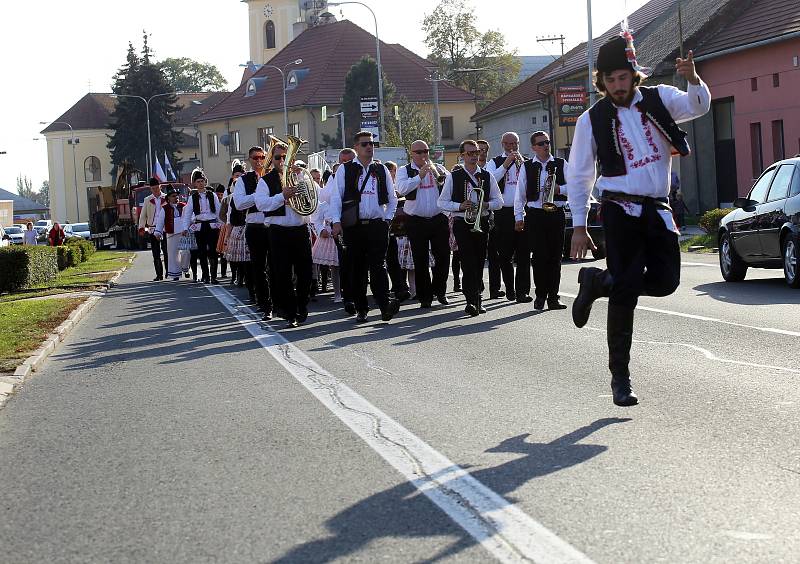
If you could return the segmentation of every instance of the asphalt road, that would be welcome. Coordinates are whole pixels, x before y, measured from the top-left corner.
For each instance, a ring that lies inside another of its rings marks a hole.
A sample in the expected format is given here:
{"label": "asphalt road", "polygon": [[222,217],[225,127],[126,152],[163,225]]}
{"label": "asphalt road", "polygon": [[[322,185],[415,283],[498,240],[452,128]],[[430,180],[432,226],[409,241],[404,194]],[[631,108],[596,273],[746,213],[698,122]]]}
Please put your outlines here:
{"label": "asphalt road", "polygon": [[[253,322],[233,296],[192,283],[152,283],[148,257],[144,255],[0,413],[0,562],[479,562],[483,561],[710,562],[800,562],[800,323],[800,292],[785,287],[779,271],[751,271],[743,284],[723,283],[714,256],[685,255],[681,288],[667,299],[642,298],[637,314],[631,368],[640,406],[619,409],[611,404],[604,329],[606,304],[598,301],[586,329],[575,329],[568,311],[535,313],[529,305],[490,300],[488,315],[466,320],[460,295],[448,306],[424,312],[408,304],[392,322],[355,325],[322,295],[305,327],[277,332]],[[577,290],[577,264],[564,264],[562,287],[566,304]],[[439,463],[445,479],[427,471]]]}

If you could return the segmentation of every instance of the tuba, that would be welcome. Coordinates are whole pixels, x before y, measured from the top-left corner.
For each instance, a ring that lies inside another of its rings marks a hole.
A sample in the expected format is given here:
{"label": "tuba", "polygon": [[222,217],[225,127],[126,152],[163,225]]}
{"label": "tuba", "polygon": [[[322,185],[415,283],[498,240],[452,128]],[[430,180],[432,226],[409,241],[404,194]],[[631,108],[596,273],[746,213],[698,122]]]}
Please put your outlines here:
{"label": "tuba", "polygon": [[472,186],[468,180],[465,185],[466,200],[475,204],[472,209],[465,210],[464,217],[464,221],[469,225],[473,225],[471,232],[482,233],[483,231],[480,226],[480,223],[485,201],[485,193],[482,180],[478,186]]}
{"label": "tuba", "polygon": [[557,210],[558,208],[554,202],[555,194],[556,172],[555,166],[548,166],[546,168],[547,174],[543,188],[542,205],[543,210],[547,212],[552,212]]}
{"label": "tuba", "polygon": [[268,135],[269,145],[266,151],[267,157],[264,166],[264,170],[268,171],[272,165],[273,152],[275,145],[283,142],[276,137],[272,135]]}
{"label": "tuba", "polygon": [[280,175],[282,187],[291,187],[295,189],[295,194],[288,199],[287,204],[298,214],[302,216],[308,216],[314,213],[317,209],[319,202],[318,192],[314,181],[307,169],[302,169],[298,172],[292,171],[294,161],[300,148],[306,141],[291,135],[287,135],[287,152]]}

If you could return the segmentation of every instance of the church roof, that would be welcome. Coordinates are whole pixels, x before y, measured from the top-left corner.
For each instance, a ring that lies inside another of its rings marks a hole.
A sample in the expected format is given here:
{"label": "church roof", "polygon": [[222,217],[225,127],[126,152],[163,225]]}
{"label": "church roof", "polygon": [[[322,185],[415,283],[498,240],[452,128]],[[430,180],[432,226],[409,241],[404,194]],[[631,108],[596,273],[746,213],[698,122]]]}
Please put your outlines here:
{"label": "church roof", "polygon": [[[107,129],[117,101],[110,93],[88,93],[54,121],[67,122],[76,130]],[[227,96],[228,92],[202,92],[200,93],[187,93],[178,95],[178,104],[181,108],[176,115],[175,126],[190,126],[197,115],[211,108]],[[67,125],[52,123],[42,130],[42,134],[60,131],[69,131]],[[192,101],[200,101],[201,105],[193,104]]]}
{"label": "church roof", "polygon": [[[345,78],[351,67],[366,55],[376,58],[375,36],[347,20],[336,22],[311,28],[303,32],[273,57],[268,63],[282,68],[300,57],[304,61],[296,67],[289,66],[287,72],[294,68],[308,69],[309,73],[300,80],[296,88],[287,91],[287,106],[291,108],[340,104],[344,93]],[[381,59],[382,69],[388,80],[394,84],[397,96],[403,96],[412,102],[430,102],[432,98],[432,85],[426,79],[433,64],[400,45],[381,42]],[[280,75],[274,68],[263,66],[255,74],[253,78],[267,77],[266,81],[253,96],[246,97],[246,81],[214,108],[198,116],[195,121],[202,122],[283,110],[283,94]],[[446,82],[439,82],[439,97],[441,102],[472,101],[476,98],[473,94]]]}

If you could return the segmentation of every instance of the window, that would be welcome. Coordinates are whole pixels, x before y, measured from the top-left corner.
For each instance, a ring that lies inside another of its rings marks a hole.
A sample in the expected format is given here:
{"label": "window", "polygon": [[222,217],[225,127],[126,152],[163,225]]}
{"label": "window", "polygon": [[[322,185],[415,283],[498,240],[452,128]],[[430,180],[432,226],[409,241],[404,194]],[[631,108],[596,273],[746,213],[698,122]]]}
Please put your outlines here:
{"label": "window", "polygon": [[268,20],[265,24],[265,49],[272,49],[276,47],[275,38],[275,25],[272,20]]}
{"label": "window", "polygon": [[258,128],[257,133],[258,145],[265,149],[269,147],[269,136],[274,134],[274,127],[264,127],[262,128]]}
{"label": "window", "polygon": [[453,139],[454,137],[453,117],[441,117],[441,125],[442,139]]}
{"label": "window", "polygon": [[772,132],[773,154],[773,161],[778,161],[785,158],[784,133],[783,120],[774,120],[772,123]]}
{"label": "window", "polygon": [[535,116],[533,116],[531,122],[532,120],[532,124],[535,125],[537,124],[537,117]]}
{"label": "window", "polygon": [[300,135],[300,124],[298,123],[290,123],[289,126],[289,135],[294,135],[292,136],[299,137]]}
{"label": "window", "polygon": [[775,171],[775,167],[771,168],[762,175],[755,184],[748,197],[753,200],[759,203],[766,201],[766,197],[770,184],[770,183]]}
{"label": "window", "polygon": [[784,165],[779,168],[771,185],[767,201],[774,201],[786,198],[792,178],[795,166],[790,164],[791,165]]}
{"label": "window", "polygon": [[240,137],[240,133],[237,129],[236,131],[231,131],[229,139],[230,145],[229,144],[230,149],[233,154],[240,154],[241,152]]}
{"label": "window", "polygon": [[750,126],[751,156],[752,172],[753,178],[758,178],[763,168],[761,133],[761,123],[751,123]]}
{"label": "window", "polygon": [[218,137],[216,133],[212,134],[208,134],[208,152],[209,156],[219,156],[219,148]]}
{"label": "window", "polygon": [[548,117],[547,115],[543,115],[542,118],[542,123],[547,123],[548,121]]}
{"label": "window", "polygon": [[713,105],[714,129],[716,141],[729,140],[734,140],[734,102],[732,98],[731,99],[716,101]]}
{"label": "window", "polygon": [[85,159],[84,163],[85,181],[88,182],[101,182],[101,166],[99,158],[95,156],[91,156]]}
{"label": "window", "polygon": [[789,194],[789,198],[800,194],[800,169],[796,169],[793,177]]}
{"label": "window", "polygon": [[751,78],[751,91],[757,91],[758,89],[758,79],[756,78]]}
{"label": "window", "polygon": [[773,79],[773,87],[777,87],[776,88],[780,86],[780,75],[779,73],[775,73],[772,75]]}

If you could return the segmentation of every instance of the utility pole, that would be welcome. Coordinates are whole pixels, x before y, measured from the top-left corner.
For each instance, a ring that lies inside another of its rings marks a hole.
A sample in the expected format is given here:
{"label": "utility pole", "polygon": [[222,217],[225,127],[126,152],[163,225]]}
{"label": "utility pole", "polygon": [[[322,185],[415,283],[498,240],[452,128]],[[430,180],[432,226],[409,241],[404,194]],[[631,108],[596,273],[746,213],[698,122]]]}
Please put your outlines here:
{"label": "utility pole", "polygon": [[588,30],[587,49],[588,71],[588,79],[587,92],[589,93],[590,101],[590,106],[594,104],[596,100],[594,84],[594,47],[593,40],[592,17],[592,7],[591,0],[587,0],[587,10]]}
{"label": "utility pole", "polygon": [[558,36],[541,37],[537,37],[536,41],[540,43],[543,42],[552,42],[556,41],[560,42],[561,48],[561,60],[562,68],[565,64],[564,57],[565,51],[564,53],[564,48],[565,36],[562,34]]}

